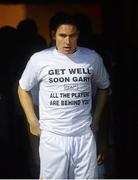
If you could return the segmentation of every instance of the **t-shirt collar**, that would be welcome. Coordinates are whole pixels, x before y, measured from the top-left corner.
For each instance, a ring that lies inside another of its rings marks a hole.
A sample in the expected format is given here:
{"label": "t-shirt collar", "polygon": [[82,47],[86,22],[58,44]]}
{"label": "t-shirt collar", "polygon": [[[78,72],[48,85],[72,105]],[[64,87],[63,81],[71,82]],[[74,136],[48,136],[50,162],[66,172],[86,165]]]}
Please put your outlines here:
{"label": "t-shirt collar", "polygon": [[56,47],[56,45],[54,49],[54,54],[56,54],[58,56],[62,57],[66,57],[71,58],[76,57],[79,51],[79,47],[77,46],[74,52],[75,53],[69,54],[64,54],[58,51]]}

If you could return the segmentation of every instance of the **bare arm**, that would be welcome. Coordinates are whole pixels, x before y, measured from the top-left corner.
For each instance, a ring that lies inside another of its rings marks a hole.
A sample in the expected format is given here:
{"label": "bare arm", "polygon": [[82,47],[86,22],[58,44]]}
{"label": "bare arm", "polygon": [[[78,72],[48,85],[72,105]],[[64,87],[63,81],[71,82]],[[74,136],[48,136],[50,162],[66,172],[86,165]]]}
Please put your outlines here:
{"label": "bare arm", "polygon": [[98,89],[97,94],[95,108],[93,116],[93,122],[92,127],[93,131],[97,131],[99,129],[99,125],[101,117],[101,115],[106,104],[108,95],[108,89]]}
{"label": "bare arm", "polygon": [[98,89],[98,92],[96,96],[96,101],[95,108],[93,116],[93,122],[92,126],[93,132],[95,132],[97,144],[97,161],[99,165],[103,163],[106,157],[108,150],[108,139],[107,134],[108,130],[107,129],[108,117],[109,113],[108,108],[109,104],[107,102],[108,94],[108,89]]}
{"label": "bare arm", "polygon": [[18,90],[18,94],[21,105],[24,111],[27,118],[28,124],[29,122],[30,130],[30,131],[32,134],[37,136],[40,135],[41,132],[39,122],[35,112],[34,106],[32,100],[31,94],[30,91],[26,91],[21,88],[19,84]]}

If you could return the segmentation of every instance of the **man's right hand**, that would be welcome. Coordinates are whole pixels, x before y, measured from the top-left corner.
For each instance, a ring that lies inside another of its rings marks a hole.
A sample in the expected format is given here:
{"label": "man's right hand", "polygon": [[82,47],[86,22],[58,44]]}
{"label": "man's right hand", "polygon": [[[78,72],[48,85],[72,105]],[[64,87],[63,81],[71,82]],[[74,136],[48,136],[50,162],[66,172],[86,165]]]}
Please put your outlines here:
{"label": "man's right hand", "polygon": [[41,135],[41,131],[39,121],[35,121],[37,122],[30,124],[30,133],[36,136],[40,136]]}

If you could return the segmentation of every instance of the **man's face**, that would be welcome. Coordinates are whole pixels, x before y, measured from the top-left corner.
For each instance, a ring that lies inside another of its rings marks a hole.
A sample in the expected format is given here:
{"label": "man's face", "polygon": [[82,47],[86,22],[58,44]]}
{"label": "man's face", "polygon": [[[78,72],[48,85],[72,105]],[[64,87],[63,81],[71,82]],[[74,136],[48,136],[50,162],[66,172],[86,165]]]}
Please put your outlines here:
{"label": "man's face", "polygon": [[77,43],[79,32],[77,29],[78,28],[74,25],[68,24],[62,24],[64,25],[60,25],[57,29],[57,30],[54,35],[54,39],[56,42],[56,46],[59,52],[63,53],[64,54],[72,54],[75,50],[77,46]]}

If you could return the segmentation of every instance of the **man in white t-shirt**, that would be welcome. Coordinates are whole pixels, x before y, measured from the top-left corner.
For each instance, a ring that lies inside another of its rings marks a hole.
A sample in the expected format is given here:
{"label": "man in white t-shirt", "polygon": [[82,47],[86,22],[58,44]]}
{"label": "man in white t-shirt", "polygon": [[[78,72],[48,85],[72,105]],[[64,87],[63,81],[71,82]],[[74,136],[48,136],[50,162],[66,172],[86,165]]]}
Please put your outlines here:
{"label": "man in white t-shirt", "polygon": [[[40,156],[40,178],[49,179],[73,179],[77,178],[82,179],[92,179],[97,178],[97,168],[96,145],[93,131],[97,131],[101,114],[107,98],[109,84],[110,84],[108,75],[102,61],[102,59],[95,51],[77,46],[77,42],[79,35],[79,28],[76,19],[71,15],[59,13],[53,17],[52,32],[52,36],[55,41],[55,46],[37,53],[36,53],[30,58],[19,82],[18,92],[20,101],[26,115],[30,127],[30,131],[33,135],[40,136],[39,154]],[[39,82],[39,121],[34,109],[31,94],[31,89],[37,85]],[[92,118],[92,82],[96,83],[98,89],[95,112]]]}

